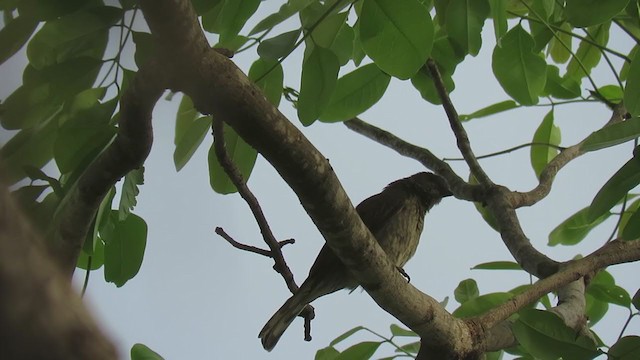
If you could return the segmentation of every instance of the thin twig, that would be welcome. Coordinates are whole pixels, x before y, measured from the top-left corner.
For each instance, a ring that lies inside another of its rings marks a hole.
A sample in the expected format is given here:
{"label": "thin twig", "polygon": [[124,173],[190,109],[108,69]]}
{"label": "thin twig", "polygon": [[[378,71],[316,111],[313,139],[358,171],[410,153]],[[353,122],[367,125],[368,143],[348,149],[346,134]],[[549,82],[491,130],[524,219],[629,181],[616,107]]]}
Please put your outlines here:
{"label": "thin twig", "polygon": [[[212,118],[215,153],[221,165],[235,186],[241,196],[249,206],[257,222],[265,242],[271,250],[269,256],[274,259],[274,270],[281,274],[287,286],[292,293],[296,293],[299,288],[295,281],[292,273],[285,260],[280,247],[289,240],[278,242],[275,238],[270,228],[262,210],[256,198],[247,186],[238,169],[228,156],[224,140],[224,123],[219,119]],[[308,304],[299,315],[304,318],[304,337],[306,341],[311,341],[311,321],[315,316],[314,308]]]}
{"label": "thin twig", "polygon": [[271,250],[271,256],[275,262],[274,269],[282,275],[290,291],[294,294],[298,289],[291,271],[286,263],[277,240],[274,236],[259,204],[256,198],[247,186],[238,169],[229,157],[225,146],[223,121],[217,119],[213,119],[213,127],[214,145],[215,153],[221,165],[237,189],[240,195],[248,205],[254,216],[260,229],[264,240]]}
{"label": "thin twig", "polygon": [[[272,258],[272,254],[270,250],[263,249],[253,246],[244,244],[239,242],[234,239],[229,235],[220,227],[216,227],[215,232],[224,239],[228,242],[234,247],[241,250]],[[283,241],[278,242],[279,246],[281,247],[285,245],[295,243],[295,239],[288,239]]]}
{"label": "thin twig", "polygon": [[457,145],[471,172],[481,185],[489,185],[493,184],[478,162],[471,148],[469,139],[467,135],[466,131],[462,125],[457,112],[448,94],[439,70],[434,60],[430,58],[427,61],[427,67],[432,78],[437,91],[441,100],[452,130],[457,140]]}
{"label": "thin twig", "polygon": [[[478,160],[491,157],[505,154],[524,148],[532,146],[545,146],[559,150],[565,150],[566,148],[564,147],[548,143],[531,142],[531,143],[522,144],[517,146],[496,152],[483,155],[476,157]],[[443,161],[463,161],[465,158],[443,158]]]}

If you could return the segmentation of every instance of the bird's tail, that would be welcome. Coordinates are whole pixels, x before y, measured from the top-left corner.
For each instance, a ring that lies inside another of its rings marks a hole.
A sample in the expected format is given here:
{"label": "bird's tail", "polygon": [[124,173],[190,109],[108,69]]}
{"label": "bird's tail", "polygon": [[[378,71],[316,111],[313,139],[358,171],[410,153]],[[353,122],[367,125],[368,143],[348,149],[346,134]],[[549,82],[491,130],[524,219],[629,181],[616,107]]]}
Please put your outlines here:
{"label": "bird's tail", "polygon": [[263,346],[267,351],[271,351],[275,346],[283,334],[295,318],[304,308],[309,302],[313,300],[308,298],[308,291],[304,291],[302,287],[298,292],[288,299],[276,312],[268,321],[262,329],[259,334]]}

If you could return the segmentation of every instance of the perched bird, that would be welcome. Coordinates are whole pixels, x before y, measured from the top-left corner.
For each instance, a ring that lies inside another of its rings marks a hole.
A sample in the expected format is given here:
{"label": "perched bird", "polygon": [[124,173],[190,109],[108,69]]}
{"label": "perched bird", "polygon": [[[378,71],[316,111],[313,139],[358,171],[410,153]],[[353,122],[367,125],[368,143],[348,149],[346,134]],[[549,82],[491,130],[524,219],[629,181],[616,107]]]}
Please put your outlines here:
{"label": "perched bird", "polygon": [[[383,191],[364,200],[355,208],[364,223],[375,237],[382,248],[401,271],[406,262],[414,255],[422,232],[425,214],[444,197],[452,195],[445,181],[433,173],[422,172],[390,183]],[[354,289],[359,285],[333,251],[325,243],[310,270],[309,275],[294,295],[288,299],[270,319],[259,333],[264,348],[269,351],[273,349],[286,329],[307,304],[320,297],[345,288]]]}

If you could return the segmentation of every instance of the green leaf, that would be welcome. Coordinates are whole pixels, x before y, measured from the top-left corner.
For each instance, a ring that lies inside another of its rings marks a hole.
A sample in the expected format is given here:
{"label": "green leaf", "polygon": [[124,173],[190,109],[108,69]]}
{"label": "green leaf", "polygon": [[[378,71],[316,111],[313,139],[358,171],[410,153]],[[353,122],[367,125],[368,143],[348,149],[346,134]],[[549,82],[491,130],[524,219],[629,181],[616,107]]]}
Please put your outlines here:
{"label": "green leaf", "polygon": [[326,48],[330,48],[335,41],[340,30],[346,23],[348,12],[343,12],[327,16],[311,33],[311,39],[315,45]]}
{"label": "green leaf", "polygon": [[[100,104],[82,103],[86,101],[91,101],[93,96],[102,96],[104,89],[90,89],[75,96],[75,101],[67,103],[64,111],[61,115],[59,121],[61,125],[54,145],[53,152],[56,163],[62,174],[68,174],[76,170],[81,166],[87,166],[111,141],[116,134],[116,128],[110,122],[117,102],[113,100]],[[92,99],[97,102],[97,98]]]}
{"label": "green leaf", "polygon": [[365,52],[384,72],[401,79],[407,79],[413,76],[425,63],[432,49],[434,32],[433,25],[428,10],[417,0],[404,0],[400,7],[395,0],[364,0],[359,18],[359,29],[360,41]]}
{"label": "green leaf", "polygon": [[507,301],[513,297],[513,294],[506,292],[496,292],[475,297],[461,304],[461,306],[453,312],[453,316],[460,318],[466,318],[480,315],[493,308]]}
{"label": "green leaf", "polygon": [[624,91],[624,104],[626,108],[632,116],[640,116],[640,56],[637,52],[632,61],[629,69],[628,78]]}
{"label": "green leaf", "polygon": [[627,222],[623,226],[622,222],[620,226],[622,229],[622,238],[625,240],[635,240],[640,238],[640,212],[637,208],[628,218]]}
{"label": "green leaf", "polygon": [[496,78],[507,94],[523,105],[536,105],[539,97],[544,89],[546,80],[546,64],[540,54],[533,52],[534,43],[532,37],[519,24],[504,35],[500,44],[495,47],[492,58],[492,67]]}
{"label": "green leaf", "polygon": [[362,360],[370,359],[382,343],[383,342],[376,342],[369,341],[356,344],[346,349],[339,355],[334,359],[339,360],[363,359]]}
{"label": "green leaf", "polygon": [[625,307],[630,309],[631,303],[631,299],[627,291],[620,287],[616,285],[610,285],[606,286],[601,284],[591,284],[588,288],[587,292],[595,298],[599,300]]}
{"label": "green leaf", "polygon": [[445,29],[452,40],[460,49],[465,54],[470,54],[475,57],[479,52],[482,43],[481,34],[484,23],[490,12],[490,7],[487,0],[460,0],[458,1],[450,1],[446,11],[446,18]]}
{"label": "green leaf", "polygon": [[260,57],[269,60],[277,60],[290,54],[294,47],[301,33],[301,29],[297,29],[292,31],[286,32],[269,39],[263,40],[258,47],[257,51]]}
{"label": "green leaf", "polygon": [[244,26],[246,22],[255,12],[260,4],[260,0],[225,0],[217,20],[220,28],[219,32],[221,39],[226,39],[234,37],[239,34],[240,31]]}
{"label": "green leaf", "polygon": [[191,158],[211,129],[211,118],[203,116],[192,122],[186,132],[181,138],[174,151],[173,158],[176,171],[180,171]]}
{"label": "green leaf", "polygon": [[[255,164],[257,157],[257,151],[240,138],[234,130],[225,123],[223,129],[226,148],[228,155],[232,161],[239,170],[244,180],[248,180]],[[215,192],[222,194],[227,194],[236,192],[237,190],[218,161],[215,151],[215,143],[210,148],[208,155],[210,185]]]}
{"label": "green leaf", "polygon": [[362,330],[368,330],[368,329],[362,326],[358,326],[353,328],[342,334],[330,342],[330,346],[334,346],[353,335],[353,334]]}
{"label": "green leaf", "polygon": [[215,33],[221,33],[221,17],[219,16],[224,4],[224,0],[211,0],[207,11],[202,14],[202,25],[204,30],[208,32]]}
{"label": "green leaf", "polygon": [[18,2],[18,11],[21,16],[24,15],[31,17],[40,21],[47,21],[56,19],[85,8],[92,8],[102,4],[101,0],[23,0]]}
{"label": "green leaf", "polygon": [[270,15],[265,18],[258,23],[249,33],[249,35],[253,35],[266,30],[271,29],[305,8],[310,4],[314,2],[314,0],[289,0],[287,3],[283,4],[277,12]]}
{"label": "green leaf", "polygon": [[590,208],[586,207],[572,215],[550,232],[548,244],[549,246],[564,245],[570,246],[579,243],[587,236],[590,231],[605,220],[612,214],[606,212],[594,220],[589,217]]}
{"label": "green leaf", "polygon": [[502,36],[506,33],[508,29],[506,8],[506,4],[507,0],[489,0],[490,7],[491,11],[491,17],[493,20],[496,43],[500,42]]}
{"label": "green leaf", "polygon": [[590,294],[586,294],[586,303],[585,314],[588,319],[588,323],[589,327],[593,326],[601,320],[606,314],[609,308],[609,304],[606,302],[597,299]]}
{"label": "green leaf", "polygon": [[600,354],[592,340],[582,335],[578,335],[575,331],[566,326],[558,316],[549,312],[533,309],[524,309],[519,314],[519,319],[512,326],[513,332],[520,345],[524,347],[527,351],[537,358],[544,360],[554,360],[561,357],[565,360],[584,360],[596,358]]}
{"label": "green leaf", "polygon": [[616,85],[605,85],[605,86],[598,88],[598,93],[590,91],[592,96],[597,100],[602,101],[601,97],[607,101],[614,104],[618,104],[623,101],[624,93],[620,86]]}
{"label": "green leaf", "polygon": [[567,77],[563,78],[559,77],[559,69],[555,66],[551,65],[547,65],[546,76],[546,81],[544,91],[542,95],[554,97],[558,99],[573,99],[581,96],[581,92],[580,85],[575,79]]}
{"label": "green leaf", "polygon": [[630,119],[609,125],[589,135],[581,146],[581,151],[593,151],[617,145],[634,139],[640,136],[640,117],[635,117]]}
{"label": "green leaf", "polygon": [[130,355],[132,360],[164,360],[164,358],[152,350],[144,344],[137,343],[132,346]]}
{"label": "green leaf", "polygon": [[570,59],[571,55],[572,43],[572,34],[571,36],[572,27],[566,22],[561,24],[560,28],[566,32],[556,31],[555,36],[551,38],[549,42],[548,49],[550,55],[554,62],[561,64],[566,62]]}
{"label": "green leaf", "polygon": [[80,57],[89,57],[97,59],[101,59],[106,47],[108,32],[108,28],[122,17],[122,9],[106,6],[102,6],[79,11],[57,19],[49,21],[37,32],[29,43],[27,49],[27,54],[30,63],[34,68],[39,69],[64,62],[70,59]]}
{"label": "green leaf", "polygon": [[[537,129],[532,140],[533,143],[547,144],[552,145],[559,145],[561,138],[560,129],[554,125],[554,118],[553,107],[547,114]],[[559,153],[558,149],[552,146],[540,145],[531,145],[530,155],[531,163],[537,178],[540,178],[540,175],[549,163]]]}
{"label": "green leaf", "polygon": [[359,68],[337,80],[336,88],[331,97],[328,104],[319,119],[324,122],[332,122],[348,120],[362,113],[378,102],[385,92],[390,81],[390,76],[383,72],[374,64],[369,64]]}
{"label": "green leaf", "polygon": [[194,105],[190,97],[185,94],[182,98],[180,103],[178,109],[176,116],[176,122],[174,140],[174,145],[178,145],[182,138],[189,130],[192,126],[192,123],[198,118],[200,114],[194,107]]}
{"label": "green leaf", "polygon": [[31,166],[37,168],[41,168],[53,158],[53,148],[57,132],[57,124],[53,121],[49,121],[41,126],[20,131],[9,140],[0,150],[0,158],[3,163],[3,175],[10,184],[12,184],[26,177],[27,173],[25,171],[26,167]]}
{"label": "green leaf", "polygon": [[317,351],[314,359],[317,360],[333,360],[337,358],[340,353],[334,347],[330,346],[321,349]]}
{"label": "green leaf", "polygon": [[122,221],[118,221],[118,211],[112,210],[111,215],[115,226],[111,237],[105,239],[104,275],[107,282],[112,282],[118,287],[122,286],[137,274],[142,264],[147,239],[147,225],[144,220],[135,214],[131,214]]}
{"label": "green leaf", "polygon": [[637,357],[640,352],[640,336],[631,335],[633,336],[626,336],[621,338],[609,349],[608,353],[609,359],[622,360],[632,360],[637,359]]}
{"label": "green leaf", "polygon": [[[474,206],[480,214],[485,222],[493,229],[498,232],[500,232],[499,226],[494,216],[486,206],[480,202],[473,202]],[[473,185],[478,184],[478,180],[471,174],[469,176],[469,183]]]}
{"label": "green leaf", "polygon": [[606,214],[610,209],[632,189],[640,183],[640,160],[634,157],[622,166],[605,184],[596,195],[591,204],[588,213],[588,219],[592,221]]}
{"label": "green leaf", "polygon": [[466,115],[460,115],[459,117],[461,121],[468,121],[473,119],[485,117],[520,107],[517,103],[512,100],[504,100],[506,101],[499,102],[478,110],[470,114]]}
{"label": "green leaf", "polygon": [[132,170],[127,174],[125,175],[122,187],[122,191],[119,205],[118,220],[123,221],[125,220],[137,204],[136,198],[139,193],[139,185],[144,185],[144,167],[140,167],[140,168]]}
{"label": "green leaf", "polygon": [[248,76],[250,80],[255,81],[257,86],[261,88],[268,101],[276,107],[279,105],[283,91],[283,83],[284,73],[281,65],[276,60],[271,61],[260,58],[253,63],[249,71]]}
{"label": "green leaf", "polygon": [[395,324],[391,324],[390,327],[390,331],[393,336],[410,337],[417,337],[418,335],[414,332],[410,330],[406,329],[403,328]]}
{"label": "green leaf", "polygon": [[346,23],[343,23],[329,49],[334,52],[338,58],[340,66],[344,66],[352,59],[354,52],[355,43],[354,42],[355,32],[353,28]]}
{"label": "green leaf", "polygon": [[[411,78],[412,85],[419,91],[422,98],[427,101],[435,105],[441,105],[442,101],[438,93],[432,78],[428,70],[423,67]],[[455,85],[451,76],[447,73],[443,73],[442,76],[447,92],[450,93],[455,89]]]}
{"label": "green leaf", "polygon": [[315,46],[310,54],[304,62],[302,69],[300,93],[297,105],[297,110],[298,116],[302,124],[306,126],[311,125],[324,111],[330,100],[332,94],[336,86],[339,67],[339,63],[335,54],[329,50]]}
{"label": "green leaf", "polygon": [[567,0],[566,2],[565,13],[568,21],[575,27],[585,27],[600,24],[611,20],[616,15],[620,13],[626,7],[630,0],[609,0],[605,1],[599,0]]}
{"label": "green leaf", "polygon": [[35,30],[38,24],[38,22],[31,18],[26,16],[19,16],[4,26],[0,32],[0,64],[3,63],[21,49],[31,36]]}
{"label": "green leaf", "polygon": [[77,267],[84,270],[96,270],[103,266],[104,262],[104,243],[98,239],[95,243],[93,254],[89,255],[83,250],[81,251],[77,261]]}
{"label": "green leaf", "polygon": [[465,279],[460,282],[454,291],[455,300],[462,304],[479,296],[479,290],[476,281],[473,279]]}
{"label": "green leaf", "polygon": [[588,31],[590,35],[590,42],[585,41],[581,41],[574,57],[569,61],[565,76],[579,81],[584,77],[590,74],[592,69],[600,62],[602,52],[599,47],[592,45],[593,42],[601,46],[606,46],[609,38],[609,33],[610,23],[607,23],[589,28]]}
{"label": "green leaf", "polygon": [[521,266],[518,263],[510,261],[493,261],[495,262],[490,262],[479,264],[471,268],[474,270],[522,270]]}

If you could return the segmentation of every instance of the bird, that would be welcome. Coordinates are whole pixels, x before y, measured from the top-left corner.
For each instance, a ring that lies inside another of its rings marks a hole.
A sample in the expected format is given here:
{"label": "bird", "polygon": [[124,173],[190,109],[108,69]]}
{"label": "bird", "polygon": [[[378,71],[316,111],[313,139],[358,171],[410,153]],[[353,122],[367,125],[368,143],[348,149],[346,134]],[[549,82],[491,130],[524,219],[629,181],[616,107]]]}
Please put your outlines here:
{"label": "bird", "polygon": [[[422,231],[426,213],[443,198],[452,194],[443,178],[430,172],[422,172],[391,182],[383,191],[364,200],[356,207],[356,211],[392,262],[396,265],[400,272],[407,276],[402,268],[415,253]],[[324,244],[310,270],[307,278],[300,287],[276,312],[267,322],[259,333],[259,337],[265,350],[271,351],[275,346],[284,332],[306,305],[318,298],[345,288],[353,290],[360,285],[330,247]]]}

